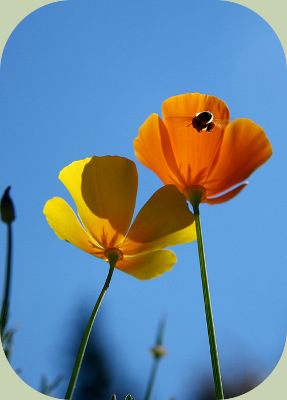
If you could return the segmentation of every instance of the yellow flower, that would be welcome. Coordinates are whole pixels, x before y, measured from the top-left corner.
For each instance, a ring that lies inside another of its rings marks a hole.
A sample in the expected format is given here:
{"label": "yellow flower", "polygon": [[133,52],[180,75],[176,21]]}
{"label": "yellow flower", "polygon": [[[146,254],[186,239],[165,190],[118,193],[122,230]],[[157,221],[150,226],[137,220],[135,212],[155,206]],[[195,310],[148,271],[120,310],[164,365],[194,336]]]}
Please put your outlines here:
{"label": "yellow flower", "polygon": [[109,156],[99,157],[95,156],[84,160],[76,161],[64,168],[59,174],[59,178],[69,191],[76,205],[79,219],[69,205],[61,198],[55,197],[47,202],[43,210],[49,224],[60,239],[68,241],[82,250],[96,257],[101,258],[107,261],[107,255],[111,249],[120,256],[115,267],[139,279],[150,279],[169,271],[176,262],[175,254],[171,251],[161,249],[177,244],[190,242],[196,239],[196,235],[193,215],[188,208],[185,198],[174,185],[167,185],[158,190],[141,209],[130,227],[135,207],[138,179],[135,163],[125,158],[117,156]]}
{"label": "yellow flower", "polygon": [[164,101],[162,106],[163,120],[156,114],[151,115],[140,128],[139,135],[134,141],[135,152],[139,161],[156,173],[165,184],[175,184],[179,190],[186,194],[188,199],[194,190],[202,195],[201,201],[211,204],[220,203],[229,200],[239,193],[247,184],[244,180],[260,166],[269,159],[272,153],[272,147],[263,129],[252,121],[244,118],[239,118],[229,124],[229,111],[225,103],[216,97],[194,93],[186,94],[172,97]]}

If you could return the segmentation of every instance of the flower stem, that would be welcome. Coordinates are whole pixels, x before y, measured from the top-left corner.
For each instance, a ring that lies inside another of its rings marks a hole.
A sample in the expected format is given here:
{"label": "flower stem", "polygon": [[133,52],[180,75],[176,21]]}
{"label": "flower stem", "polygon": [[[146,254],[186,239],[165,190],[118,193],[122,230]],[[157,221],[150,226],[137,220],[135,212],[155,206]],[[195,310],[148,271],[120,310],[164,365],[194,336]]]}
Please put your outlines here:
{"label": "flower stem", "polygon": [[148,384],[147,390],[145,396],[144,400],[149,400],[151,395],[155,380],[159,364],[160,359],[155,358],[153,361],[153,363],[152,367]]}
{"label": "flower stem", "polygon": [[78,353],[70,381],[66,394],[65,399],[71,400],[73,395],[79,373],[84,355],[88,341],[92,328],[94,321],[102,301],[109,286],[118,257],[116,254],[111,254],[109,257],[109,261],[110,265],[109,272],[102,290],[99,296],[95,306],[93,310],[86,328]]}
{"label": "flower stem", "polygon": [[152,368],[150,374],[150,375],[144,400],[149,400],[151,395],[155,380],[157,373],[159,362],[162,357],[166,354],[166,350],[162,347],[163,335],[166,323],[166,319],[164,317],[160,322],[158,329],[158,331],[156,341],[156,345],[151,350],[152,355],[153,353],[153,359],[154,357]]}
{"label": "flower stem", "polygon": [[11,265],[12,243],[12,232],[11,223],[7,224],[8,231],[7,252],[6,274],[5,290],[4,294],[2,307],[1,312],[0,322],[1,336],[1,340],[2,340],[5,332],[5,328],[7,323],[8,318],[9,306],[9,298],[11,282]]}
{"label": "flower stem", "polygon": [[203,243],[199,210],[198,204],[193,204],[193,206],[195,221],[197,237],[198,249],[200,265],[203,293],[205,308],[206,318],[208,333],[210,350],[212,365],[214,382],[215,386],[216,398],[218,400],[224,399],[220,370],[219,362],[218,358],[216,341],[213,320],[211,304],[206,266]]}

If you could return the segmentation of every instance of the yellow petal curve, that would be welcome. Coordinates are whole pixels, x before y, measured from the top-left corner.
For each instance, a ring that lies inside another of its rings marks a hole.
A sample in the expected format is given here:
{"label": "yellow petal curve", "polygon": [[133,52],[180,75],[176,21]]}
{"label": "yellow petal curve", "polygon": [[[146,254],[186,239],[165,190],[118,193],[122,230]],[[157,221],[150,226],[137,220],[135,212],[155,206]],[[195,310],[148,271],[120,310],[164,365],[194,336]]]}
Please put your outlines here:
{"label": "yellow petal curve", "polygon": [[67,188],[72,196],[76,204],[79,216],[84,226],[91,236],[104,248],[117,247],[123,240],[130,225],[134,210],[136,198],[138,180],[136,166],[132,161],[123,157],[115,156],[108,156],[100,157],[94,156],[94,157],[74,162],[62,170],[59,175],[59,178]]}
{"label": "yellow petal curve", "polygon": [[161,250],[153,252],[136,256],[128,257],[124,257],[121,261],[117,261],[116,268],[141,280],[145,280],[154,278],[161,275],[165,272],[171,270],[173,266],[177,261],[175,254],[169,250]]}
{"label": "yellow petal curve", "polygon": [[48,201],[45,205],[43,212],[46,217],[49,224],[59,238],[68,242],[74,245],[84,251],[95,256],[103,258],[104,257],[100,255],[104,253],[93,241],[89,236],[80,223],[76,215],[72,209],[63,199],[58,197],[54,197]]}
{"label": "yellow petal curve", "polygon": [[158,190],[154,194],[142,208],[139,212],[134,221],[121,248],[124,254],[136,254],[154,251],[167,247],[196,240],[196,233],[193,214],[189,209],[184,195],[179,191],[175,185],[167,185]]}

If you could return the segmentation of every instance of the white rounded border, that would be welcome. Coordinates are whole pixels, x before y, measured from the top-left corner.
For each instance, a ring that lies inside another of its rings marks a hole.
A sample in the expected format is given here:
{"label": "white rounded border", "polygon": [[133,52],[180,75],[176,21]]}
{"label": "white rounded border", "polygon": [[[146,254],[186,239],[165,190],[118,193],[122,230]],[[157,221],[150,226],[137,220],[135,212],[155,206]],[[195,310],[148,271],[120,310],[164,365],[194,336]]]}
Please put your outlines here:
{"label": "white rounded border", "polygon": [[[4,49],[7,42],[12,32],[21,21],[34,11],[44,6],[56,2],[65,0],[0,0],[0,74],[1,72],[1,62]],[[54,397],[44,395],[33,389],[23,381],[13,370],[6,358],[4,354],[2,346],[0,346],[0,375],[1,379],[0,390],[0,399],[13,400],[19,399],[24,400],[41,400],[54,399]],[[239,400],[265,400],[276,399],[280,400],[287,397],[287,341],[286,339],[285,347],[279,362],[273,371],[265,381],[253,390],[235,398]],[[260,0],[238,0],[233,2],[246,7],[257,13],[270,25],[277,35],[285,52],[287,45],[287,30],[285,21],[286,17],[287,5],[286,0],[274,0],[267,2]],[[220,0],[223,1],[231,1],[229,0]]]}

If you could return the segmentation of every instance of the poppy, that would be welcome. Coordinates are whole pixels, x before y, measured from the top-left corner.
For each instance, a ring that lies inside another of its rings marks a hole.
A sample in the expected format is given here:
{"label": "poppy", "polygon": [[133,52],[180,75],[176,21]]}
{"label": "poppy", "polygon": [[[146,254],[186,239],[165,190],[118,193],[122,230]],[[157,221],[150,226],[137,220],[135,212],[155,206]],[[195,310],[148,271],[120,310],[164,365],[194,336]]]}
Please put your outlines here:
{"label": "poppy", "polygon": [[190,93],[172,97],[164,101],[162,107],[163,120],[156,114],[151,114],[140,128],[138,137],[134,141],[134,147],[136,155],[139,161],[157,174],[164,184],[173,184],[189,198],[194,190],[200,192],[202,202],[213,204],[221,203],[235,197],[249,182],[244,182],[254,171],[270,158],[272,151],[271,145],[263,129],[251,120],[242,117],[231,122],[229,110],[225,103],[217,97],[195,93]]}
{"label": "poppy", "polygon": [[184,195],[173,185],[164,186],[156,192],[141,209],[130,227],[136,201],[138,178],[136,167],[133,161],[117,156],[109,156],[99,157],[95,156],[74,162],[63,169],[59,174],[59,178],[69,191],[76,205],[79,219],[69,205],[62,198],[54,197],[47,202],[43,211],[49,224],[60,239],[71,243],[86,252],[94,256],[108,261],[108,255],[110,251],[118,255],[116,268],[139,279],[150,279],[169,271],[176,262],[176,255],[171,251],[163,248],[196,240],[194,217],[187,205]]}

